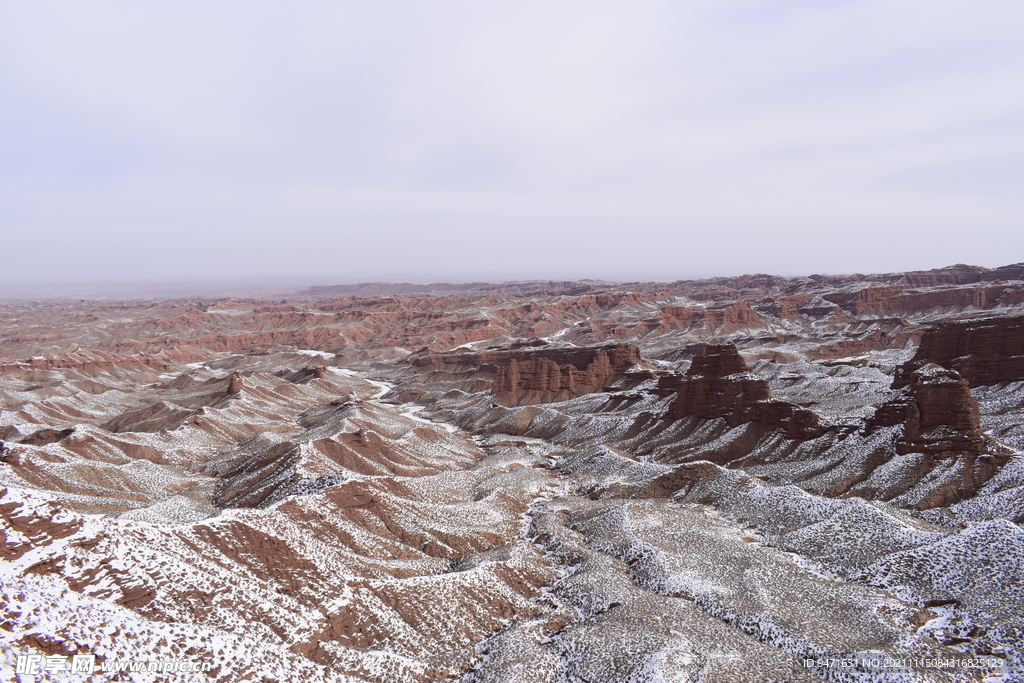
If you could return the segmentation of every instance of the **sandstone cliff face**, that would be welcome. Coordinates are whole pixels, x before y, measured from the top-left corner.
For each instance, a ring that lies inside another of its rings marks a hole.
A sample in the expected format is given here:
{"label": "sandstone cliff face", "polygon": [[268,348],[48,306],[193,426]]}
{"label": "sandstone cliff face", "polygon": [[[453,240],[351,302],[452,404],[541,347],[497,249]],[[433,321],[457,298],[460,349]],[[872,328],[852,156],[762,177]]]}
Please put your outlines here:
{"label": "sandstone cliff face", "polygon": [[874,284],[870,286],[856,286],[850,289],[826,294],[823,298],[840,306],[854,315],[868,315],[892,312],[909,312],[929,309],[936,307],[945,307],[986,309],[1002,302],[1007,293],[1006,288],[1002,285],[980,284],[960,286],[954,285],[912,289]]}
{"label": "sandstone cliff face", "polygon": [[698,307],[673,305],[667,305],[660,310],[659,315],[659,322],[661,327],[669,329],[680,326],[689,325],[700,319],[703,314],[703,310]]}
{"label": "sandstone cliff face", "polygon": [[868,424],[868,432],[883,426],[904,425],[904,434],[896,444],[897,452],[901,454],[914,452],[938,454],[979,453],[985,448],[986,440],[982,432],[978,405],[971,396],[968,383],[957,373],[934,364],[927,364],[912,372],[904,395],[881,406]]}
{"label": "sandstone cliff face", "polygon": [[520,361],[515,356],[509,359],[507,367],[498,367],[492,388],[494,394],[514,404],[519,404],[529,397],[529,402],[546,402],[565,399],[600,390],[633,366],[641,362],[639,350],[633,345],[617,345],[606,348],[591,348],[544,351],[536,351]]}
{"label": "sandstone cliff face", "polygon": [[758,423],[770,429],[781,429],[788,439],[807,439],[820,436],[823,432],[814,413],[791,403],[773,400],[767,381],[754,377],[734,344],[705,346],[703,355],[695,357],[686,375],[661,377],[658,390],[675,392],[676,397],[664,417],[676,420],[689,415],[705,419],[725,418],[730,426],[751,422]]}
{"label": "sandstone cliff face", "polygon": [[946,268],[923,271],[907,271],[900,282],[910,287],[930,287],[942,285],[960,285],[978,282],[986,272],[992,272],[985,268],[964,264],[958,264]]}
{"label": "sandstone cliff face", "polygon": [[942,323],[926,332],[914,358],[897,372],[894,382],[895,389],[910,384],[912,374],[919,368],[931,362],[958,372],[970,386],[987,385],[1005,381],[1014,381],[1024,379],[1024,316],[1015,316]]}
{"label": "sandstone cliff face", "polygon": [[730,332],[745,327],[764,327],[764,322],[751,307],[747,301],[739,301],[734,303],[709,306],[704,312],[704,326],[707,331],[716,331],[720,333]]}
{"label": "sandstone cliff face", "polygon": [[1024,280],[1024,263],[1018,263],[999,267],[989,270],[981,274],[980,279],[989,281],[1002,280]]}
{"label": "sandstone cliff face", "polygon": [[424,356],[415,360],[414,364],[421,367],[452,370],[465,369],[489,371],[495,373],[490,390],[501,402],[513,405],[550,402],[571,398],[602,389],[642,360],[638,348],[628,343],[593,347],[567,347],[490,351],[478,353],[455,353]]}
{"label": "sandstone cliff face", "polygon": [[[915,464],[903,475],[915,485],[930,478],[941,479],[933,474],[943,470],[955,472],[955,476],[947,476],[941,486],[932,486],[930,493],[916,504],[918,510],[952,504],[976,495],[1010,459],[1012,451],[986,437],[983,433],[978,405],[972,397],[968,383],[957,373],[934,364],[926,364],[909,373],[901,396],[881,406],[867,423],[866,433],[870,434],[880,428],[903,425],[902,433],[894,443],[897,456],[908,456]],[[859,495],[871,496],[877,492],[869,487],[854,490]]]}

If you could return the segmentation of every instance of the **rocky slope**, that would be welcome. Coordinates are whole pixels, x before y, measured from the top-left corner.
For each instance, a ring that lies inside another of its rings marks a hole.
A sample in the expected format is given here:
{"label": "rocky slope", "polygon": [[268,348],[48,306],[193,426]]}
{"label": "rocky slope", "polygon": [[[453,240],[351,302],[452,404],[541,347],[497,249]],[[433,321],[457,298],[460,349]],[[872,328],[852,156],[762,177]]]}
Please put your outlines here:
{"label": "rocky slope", "polygon": [[[968,266],[905,273],[795,278],[760,275],[667,283],[572,282],[320,288],[289,301],[223,300],[0,302],[0,639],[3,679],[15,680],[18,655],[96,655],[97,666],[182,659],[209,667],[204,673],[97,672],[92,680],[524,681],[1011,681],[1024,676],[1024,370],[1024,264],[992,269]],[[83,674],[50,670],[34,680],[87,680]]]}

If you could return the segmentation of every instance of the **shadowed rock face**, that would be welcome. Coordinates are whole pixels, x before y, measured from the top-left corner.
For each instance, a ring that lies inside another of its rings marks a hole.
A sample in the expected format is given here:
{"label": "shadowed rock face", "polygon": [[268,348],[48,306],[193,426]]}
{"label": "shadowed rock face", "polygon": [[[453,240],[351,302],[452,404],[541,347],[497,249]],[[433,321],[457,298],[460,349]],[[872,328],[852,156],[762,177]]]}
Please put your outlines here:
{"label": "shadowed rock face", "polygon": [[893,386],[898,389],[908,384],[914,371],[930,362],[957,371],[972,387],[1024,379],[1024,315],[980,320],[957,321],[941,324],[927,331],[914,358],[898,371]]}
{"label": "shadowed rock face", "polygon": [[695,357],[688,372],[682,376],[668,376],[661,379],[658,388],[675,391],[676,398],[666,414],[666,418],[677,419],[686,416],[695,416],[704,419],[726,418],[732,426],[749,420],[745,419],[747,412],[755,403],[770,399],[770,390],[767,382],[750,374],[748,367],[735,346],[731,345],[706,345],[703,355]]}
{"label": "shadowed rock face", "polygon": [[700,377],[719,378],[740,373],[749,373],[749,367],[740,355],[736,346],[732,344],[712,345],[705,346],[701,355],[694,357],[687,374],[691,376]]}
{"label": "shadowed rock face", "polygon": [[65,430],[45,429],[38,431],[22,439],[20,444],[27,445],[42,446],[47,444],[60,442],[70,436],[74,431],[73,427]]}
{"label": "shadowed rock face", "polygon": [[869,431],[881,426],[904,425],[904,434],[897,444],[897,452],[902,454],[913,452],[938,454],[979,453],[984,449],[986,440],[982,432],[978,406],[971,395],[968,383],[957,372],[945,369],[935,364],[927,364],[910,373],[908,386],[904,395],[880,407],[868,424]]}
{"label": "shadowed rock face", "polygon": [[870,433],[882,427],[903,426],[902,433],[895,443],[896,455],[917,458],[910,474],[913,481],[921,481],[948,461],[958,474],[934,490],[916,505],[920,509],[948,505],[971,498],[1005,466],[1013,454],[1011,450],[993,442],[983,433],[978,405],[972,397],[967,382],[957,373],[934,364],[926,364],[909,373],[909,382],[902,395],[880,407],[868,422],[866,431]]}
{"label": "shadowed rock face", "polygon": [[706,345],[703,355],[695,357],[686,375],[662,377],[658,384],[660,390],[674,392],[677,396],[664,416],[668,419],[679,419],[690,415],[704,419],[725,418],[731,427],[752,421],[769,429],[782,429],[788,439],[807,439],[819,436],[825,431],[818,425],[818,418],[813,412],[791,403],[772,399],[768,382],[754,376],[734,345]]}

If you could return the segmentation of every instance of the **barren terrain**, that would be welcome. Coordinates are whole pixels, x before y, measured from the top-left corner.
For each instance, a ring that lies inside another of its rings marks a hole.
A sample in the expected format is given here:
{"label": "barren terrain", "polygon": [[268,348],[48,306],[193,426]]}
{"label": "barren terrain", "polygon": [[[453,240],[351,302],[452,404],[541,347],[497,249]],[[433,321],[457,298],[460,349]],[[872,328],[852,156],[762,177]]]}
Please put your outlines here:
{"label": "barren terrain", "polygon": [[[213,664],[208,674],[98,673],[91,680],[575,682],[705,681],[1012,681],[1024,673],[1024,263],[992,269],[961,265],[921,272],[793,278],[760,275],[667,283],[550,282],[454,285],[362,285],[312,288],[288,300],[8,301],[0,310],[0,678],[13,680],[17,654],[96,654],[97,661],[189,659]],[[86,675],[51,671],[35,680],[83,681]],[[998,661],[988,670],[949,662]]]}

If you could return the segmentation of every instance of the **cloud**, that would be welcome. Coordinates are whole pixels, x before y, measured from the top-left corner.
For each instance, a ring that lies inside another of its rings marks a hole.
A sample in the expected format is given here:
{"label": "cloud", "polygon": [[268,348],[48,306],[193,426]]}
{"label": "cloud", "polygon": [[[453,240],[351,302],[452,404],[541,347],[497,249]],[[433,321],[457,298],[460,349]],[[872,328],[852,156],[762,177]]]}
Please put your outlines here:
{"label": "cloud", "polygon": [[[10,245],[32,250],[46,234],[46,264],[11,263],[3,279],[87,279],[101,270],[108,278],[306,275],[344,280],[515,276],[678,277],[699,273],[881,271],[971,261],[990,266],[1021,259],[1024,164],[1024,6],[1014,2],[964,3],[897,0],[859,2],[719,0],[715,2],[327,3],[234,2],[161,4],[44,2],[0,7],[0,227]],[[362,254],[341,264],[332,254]]]}

